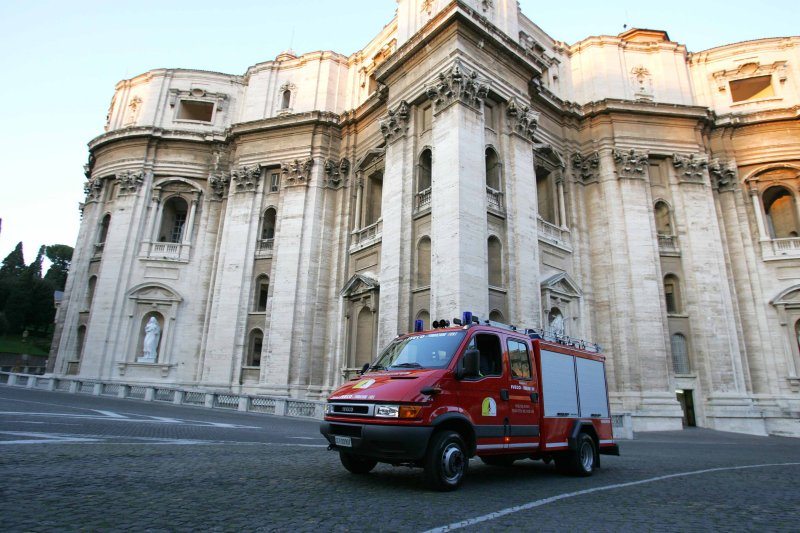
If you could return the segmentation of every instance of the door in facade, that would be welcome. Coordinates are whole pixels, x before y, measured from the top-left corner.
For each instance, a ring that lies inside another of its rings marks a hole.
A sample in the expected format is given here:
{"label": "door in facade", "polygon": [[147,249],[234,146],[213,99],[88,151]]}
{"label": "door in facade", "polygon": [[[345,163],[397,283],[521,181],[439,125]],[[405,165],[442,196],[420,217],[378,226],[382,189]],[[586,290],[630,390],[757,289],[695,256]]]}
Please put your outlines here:
{"label": "door in facade", "polygon": [[683,423],[684,427],[696,427],[696,423],[694,410],[692,390],[684,389],[682,390],[676,390],[677,398],[681,406],[683,413]]}

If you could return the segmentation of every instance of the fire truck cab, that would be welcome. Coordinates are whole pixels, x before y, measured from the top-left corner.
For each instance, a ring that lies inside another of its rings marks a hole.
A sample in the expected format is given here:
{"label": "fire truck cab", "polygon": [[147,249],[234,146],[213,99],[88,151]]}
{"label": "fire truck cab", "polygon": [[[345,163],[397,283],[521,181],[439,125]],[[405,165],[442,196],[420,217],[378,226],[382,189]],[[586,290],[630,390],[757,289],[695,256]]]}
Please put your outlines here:
{"label": "fire truck cab", "polygon": [[372,365],[365,366],[360,375],[344,384],[329,397],[320,431],[329,442],[329,449],[338,451],[344,468],[355,474],[366,474],[379,463],[423,467],[428,484],[437,490],[453,490],[462,483],[471,457],[478,456],[485,464],[510,466],[514,461],[527,458],[554,462],[557,469],[566,474],[589,477],[600,464],[599,454],[620,455],[612,434],[603,354],[592,344],[486,321],[483,325],[465,312],[463,320],[434,322],[434,329],[399,336],[386,347]]}

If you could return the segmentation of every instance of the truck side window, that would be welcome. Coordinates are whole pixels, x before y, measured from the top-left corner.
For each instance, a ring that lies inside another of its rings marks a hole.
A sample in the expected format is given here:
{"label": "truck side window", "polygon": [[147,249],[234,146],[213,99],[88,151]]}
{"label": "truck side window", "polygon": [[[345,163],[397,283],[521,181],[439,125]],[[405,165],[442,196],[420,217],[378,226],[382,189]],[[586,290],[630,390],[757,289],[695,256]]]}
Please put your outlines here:
{"label": "truck side window", "polygon": [[527,344],[517,341],[509,339],[508,344],[509,361],[511,368],[511,377],[514,379],[522,379],[527,380],[531,378],[531,370]]}
{"label": "truck side window", "polygon": [[496,335],[490,334],[477,334],[471,340],[467,349],[477,349],[480,353],[479,371],[481,376],[498,376],[502,375],[502,350],[500,340]]}

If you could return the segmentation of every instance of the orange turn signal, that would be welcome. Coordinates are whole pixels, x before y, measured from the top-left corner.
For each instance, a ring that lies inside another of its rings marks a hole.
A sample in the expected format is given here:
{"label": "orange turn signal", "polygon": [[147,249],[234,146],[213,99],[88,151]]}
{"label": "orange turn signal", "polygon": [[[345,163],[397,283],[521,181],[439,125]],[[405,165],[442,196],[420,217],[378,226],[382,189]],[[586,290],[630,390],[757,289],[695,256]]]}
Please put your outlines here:
{"label": "orange turn signal", "polygon": [[401,405],[399,409],[399,419],[411,419],[416,418],[423,406],[415,405]]}

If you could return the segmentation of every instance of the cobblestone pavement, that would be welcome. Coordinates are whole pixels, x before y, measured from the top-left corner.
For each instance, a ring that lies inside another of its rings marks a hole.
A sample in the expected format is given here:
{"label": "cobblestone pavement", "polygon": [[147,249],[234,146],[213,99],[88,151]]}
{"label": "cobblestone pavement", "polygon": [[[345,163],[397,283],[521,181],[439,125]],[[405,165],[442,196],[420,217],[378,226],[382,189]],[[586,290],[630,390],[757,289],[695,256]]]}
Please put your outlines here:
{"label": "cobblestone pavement", "polygon": [[[797,531],[800,527],[800,440],[756,437],[702,430],[641,434],[635,441],[621,441],[621,457],[602,456],[603,467],[592,478],[563,478],[542,462],[520,461],[510,468],[488,467],[473,459],[465,486],[451,494],[426,490],[419,470],[381,466],[367,476],[352,476],[342,468],[335,453],[327,451],[314,421],[41,391],[0,387],[0,522],[4,531],[100,530],[209,531],[421,531],[459,524],[472,531],[567,531],[579,529],[598,531]],[[744,465],[776,465],[734,469]]]}

